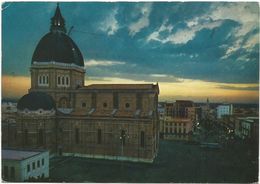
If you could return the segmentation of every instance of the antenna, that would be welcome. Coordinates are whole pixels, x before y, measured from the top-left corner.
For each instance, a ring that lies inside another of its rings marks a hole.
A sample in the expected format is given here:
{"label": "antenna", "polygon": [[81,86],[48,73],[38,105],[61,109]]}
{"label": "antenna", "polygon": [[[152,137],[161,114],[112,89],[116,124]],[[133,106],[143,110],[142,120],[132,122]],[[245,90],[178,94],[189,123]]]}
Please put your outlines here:
{"label": "antenna", "polygon": [[71,33],[73,28],[75,27],[73,26],[71,26],[68,32],[68,35],[69,37]]}

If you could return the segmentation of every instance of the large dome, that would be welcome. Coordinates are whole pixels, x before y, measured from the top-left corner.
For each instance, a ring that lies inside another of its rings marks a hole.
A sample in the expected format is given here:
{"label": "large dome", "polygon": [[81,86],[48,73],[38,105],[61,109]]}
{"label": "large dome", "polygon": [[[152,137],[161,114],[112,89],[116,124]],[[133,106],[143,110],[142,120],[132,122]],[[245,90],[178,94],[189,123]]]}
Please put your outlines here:
{"label": "large dome", "polygon": [[45,93],[41,92],[31,92],[31,93],[24,95],[18,102],[17,106],[18,110],[23,110],[27,109],[31,111],[35,111],[40,109],[45,110],[50,110],[55,109],[55,103],[51,96]]}
{"label": "large dome", "polygon": [[64,32],[60,31],[52,31],[47,34],[41,39],[36,48],[33,55],[32,60],[32,65],[34,61],[39,62],[48,62],[53,61],[61,63],[71,64],[75,64],[79,66],[84,66],[84,63],[82,55],[79,49],[70,37],[65,34]]}
{"label": "large dome", "polygon": [[43,37],[38,44],[34,52],[32,59],[32,65],[34,61],[35,62],[49,62],[53,61],[55,62],[69,64],[73,64],[84,67],[84,63],[82,55],[79,49],[75,43],[73,41],[66,33],[65,21],[61,14],[60,9],[58,4],[54,15],[51,19],[51,21],[50,32]]}

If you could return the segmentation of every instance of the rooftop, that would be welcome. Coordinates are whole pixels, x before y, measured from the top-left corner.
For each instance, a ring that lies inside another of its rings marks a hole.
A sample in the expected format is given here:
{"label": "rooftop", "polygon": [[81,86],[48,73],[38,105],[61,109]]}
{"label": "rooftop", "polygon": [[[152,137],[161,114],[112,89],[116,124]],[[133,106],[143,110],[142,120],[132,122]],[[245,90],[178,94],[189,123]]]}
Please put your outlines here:
{"label": "rooftop", "polygon": [[92,84],[94,85],[89,85],[84,87],[84,89],[107,89],[111,90],[112,89],[124,89],[122,90],[127,89],[157,89],[158,87],[158,85],[156,84]]}
{"label": "rooftop", "polygon": [[2,151],[2,159],[11,160],[23,160],[37,155],[43,152],[44,151],[40,151],[36,150],[38,151],[21,150],[4,149]]}

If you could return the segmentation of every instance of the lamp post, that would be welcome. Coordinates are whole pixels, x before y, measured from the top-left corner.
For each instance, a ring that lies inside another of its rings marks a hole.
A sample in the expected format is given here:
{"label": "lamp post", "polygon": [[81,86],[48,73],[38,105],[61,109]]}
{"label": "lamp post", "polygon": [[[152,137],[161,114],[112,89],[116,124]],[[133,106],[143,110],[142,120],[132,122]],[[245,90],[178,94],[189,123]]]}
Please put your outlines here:
{"label": "lamp post", "polygon": [[123,168],[123,162],[124,150],[125,140],[126,136],[128,138],[130,137],[127,135],[125,130],[121,130],[121,136],[119,137],[121,141],[121,158],[122,156],[121,161],[121,171]]}

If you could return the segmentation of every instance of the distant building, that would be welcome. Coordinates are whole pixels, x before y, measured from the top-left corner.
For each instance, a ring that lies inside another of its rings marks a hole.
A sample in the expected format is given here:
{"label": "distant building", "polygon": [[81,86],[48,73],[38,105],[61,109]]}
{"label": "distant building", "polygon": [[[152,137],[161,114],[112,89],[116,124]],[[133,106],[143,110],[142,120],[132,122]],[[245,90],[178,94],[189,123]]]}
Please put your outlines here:
{"label": "distant building", "polygon": [[3,102],[1,105],[2,110],[1,115],[2,115],[1,119],[2,137],[2,144],[9,147],[12,146],[14,146],[16,143],[16,135],[17,137],[16,126],[17,108],[17,103],[7,102]]}
{"label": "distant building", "polygon": [[211,111],[210,107],[210,103],[208,97],[206,103],[206,104],[201,106],[200,109],[201,107],[201,119],[208,119],[210,115],[210,109]]}
{"label": "distant building", "polygon": [[[182,100],[178,100],[174,103],[166,103],[165,106],[165,114],[164,118],[163,125],[164,130],[163,131],[164,139],[175,140],[189,140],[189,136],[192,132],[193,128],[193,118],[196,118],[196,110],[194,109],[190,109],[194,107],[194,103],[191,101]],[[195,112],[189,114],[189,108],[191,112]]]}
{"label": "distant building", "polygon": [[163,138],[164,127],[164,123],[162,122],[164,122],[165,108],[164,106],[166,105],[163,103],[158,103],[158,109],[159,119],[160,129],[159,127],[160,138]]}
{"label": "distant building", "polygon": [[236,118],[235,123],[235,135],[243,139],[248,139],[253,141],[257,141],[258,140],[259,132],[259,117],[242,117],[240,118]]}
{"label": "distant building", "polygon": [[2,112],[6,113],[10,113],[17,112],[17,103],[9,102],[3,102],[1,106],[2,110],[1,108]]}
{"label": "distant building", "polygon": [[164,139],[175,140],[189,140],[189,137],[192,132],[193,128],[193,123],[191,119],[187,118],[181,118],[165,117],[164,124]]}
{"label": "distant building", "polygon": [[222,118],[223,115],[232,115],[233,113],[233,105],[231,104],[224,104],[222,105],[218,105],[217,108],[217,117],[218,119]]}
{"label": "distant building", "polygon": [[200,121],[202,117],[202,108],[200,107],[187,107],[187,117],[193,121],[193,122]]}
{"label": "distant building", "polygon": [[33,151],[26,150],[4,149],[2,149],[2,174],[3,180],[8,181],[20,182],[32,179],[33,178],[37,179],[42,178],[48,178],[49,176],[49,152],[47,151],[41,151],[37,150]]}

